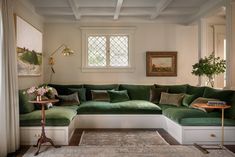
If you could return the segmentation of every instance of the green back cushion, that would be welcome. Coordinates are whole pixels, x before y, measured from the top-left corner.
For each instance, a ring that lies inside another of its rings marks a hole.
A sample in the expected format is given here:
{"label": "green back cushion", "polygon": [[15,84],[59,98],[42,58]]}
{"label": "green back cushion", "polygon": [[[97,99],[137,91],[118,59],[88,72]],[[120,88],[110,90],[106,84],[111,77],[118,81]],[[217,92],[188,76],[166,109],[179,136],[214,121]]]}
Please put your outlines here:
{"label": "green back cushion", "polygon": [[84,88],[67,88],[70,90],[74,93],[75,92],[77,92],[79,97],[79,100],[82,102],[86,101],[86,89]]}
{"label": "green back cushion", "polygon": [[109,96],[110,98],[110,102],[113,103],[122,102],[130,100],[130,99],[128,95],[127,90],[123,90],[121,91],[108,91]]}
{"label": "green back cushion", "polygon": [[225,116],[231,118],[235,119],[235,92],[234,92],[231,103],[230,106],[231,104],[231,108],[225,110]]}
{"label": "green back cushion", "polygon": [[215,89],[208,87],[206,87],[204,92],[203,97],[208,98],[212,98],[221,100],[227,102],[229,104],[231,104],[233,95],[234,95],[234,91],[230,90],[223,90]]}
{"label": "green back cushion", "polygon": [[84,88],[86,88],[86,99],[88,100],[92,100],[91,91],[92,90],[111,90],[115,89],[113,90],[118,90],[119,86],[118,84],[112,84],[102,85],[98,85],[86,84],[85,83]]}
{"label": "green back cushion", "polygon": [[125,84],[121,84],[119,88],[121,90],[127,90],[129,96],[131,100],[145,100],[149,101],[150,97],[150,90],[152,86],[153,88],[153,85],[133,85]]}
{"label": "green back cushion", "polygon": [[218,99],[224,101],[229,105],[231,105],[231,108],[225,110],[225,117],[234,118],[235,118],[235,91],[229,90],[223,90],[215,89],[208,87],[206,87],[203,97],[212,98]]}
{"label": "green back cushion", "polygon": [[194,96],[195,99],[199,97],[202,97],[204,93],[206,87],[200,87],[188,85],[187,90],[187,92],[186,93],[191,95],[195,95]]}
{"label": "green back cushion", "polygon": [[148,100],[154,103],[159,103],[162,91],[163,92],[168,92],[168,88],[151,88],[150,91],[150,100]]}
{"label": "green back cushion", "polygon": [[19,90],[19,102],[20,114],[24,114],[34,111],[35,108],[34,105],[35,104],[29,103],[29,99],[30,100],[34,99],[26,92],[28,90]]}
{"label": "green back cushion", "polygon": [[186,93],[187,89],[187,84],[179,85],[161,85],[155,84],[155,87],[158,88],[168,88],[168,92],[171,93]]}
{"label": "green back cushion", "polygon": [[49,84],[47,85],[56,89],[59,95],[68,95],[73,93],[75,93],[68,88],[81,88],[84,86],[82,85],[65,85],[53,84]]}

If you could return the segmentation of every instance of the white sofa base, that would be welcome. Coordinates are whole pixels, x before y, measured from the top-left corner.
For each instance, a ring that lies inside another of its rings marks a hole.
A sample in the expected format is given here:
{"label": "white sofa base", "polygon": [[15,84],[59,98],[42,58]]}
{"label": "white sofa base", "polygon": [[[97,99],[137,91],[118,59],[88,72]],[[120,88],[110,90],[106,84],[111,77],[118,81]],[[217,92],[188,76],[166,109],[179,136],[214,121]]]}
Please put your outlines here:
{"label": "white sofa base", "polygon": [[[61,126],[45,127],[46,136],[52,139],[55,145],[69,145],[69,142],[74,132],[75,128],[75,117],[71,122],[69,126]],[[21,145],[34,145],[36,144],[39,137],[40,137],[42,128],[40,127],[20,127],[20,141]],[[48,144],[47,142],[46,144]]]}
{"label": "white sofa base", "polygon": [[[142,114],[126,115],[118,114],[120,115],[92,114],[88,115],[77,115],[70,124],[69,126],[61,127],[45,127],[46,135],[53,140],[55,144],[60,145],[68,145],[73,133],[76,128],[108,128],[106,129],[117,128],[121,129],[130,128],[148,129],[151,128],[162,128],[164,129],[181,144],[191,144],[195,143],[202,144],[220,144],[221,140],[221,126],[182,126],[168,118],[163,115],[158,115],[148,114],[144,115]],[[21,145],[31,145],[36,144],[38,137],[41,132],[41,127],[21,127]],[[228,145],[235,144],[235,127],[224,127],[225,135],[225,141],[224,143]]]}
{"label": "white sofa base", "polygon": [[[221,126],[182,126],[168,118],[164,116],[165,118],[166,123],[166,127],[165,130],[181,144],[191,144],[195,143],[200,144],[221,144]],[[235,127],[231,127],[224,127],[224,144],[230,145],[234,145],[235,143]]]}
{"label": "white sofa base", "polygon": [[118,128],[122,129],[127,128],[165,128],[165,121],[163,115],[149,114],[142,115],[140,114],[129,115],[123,114],[125,115],[120,114],[116,115],[100,114],[92,115],[78,115],[76,119],[76,124],[75,124],[77,128]]}

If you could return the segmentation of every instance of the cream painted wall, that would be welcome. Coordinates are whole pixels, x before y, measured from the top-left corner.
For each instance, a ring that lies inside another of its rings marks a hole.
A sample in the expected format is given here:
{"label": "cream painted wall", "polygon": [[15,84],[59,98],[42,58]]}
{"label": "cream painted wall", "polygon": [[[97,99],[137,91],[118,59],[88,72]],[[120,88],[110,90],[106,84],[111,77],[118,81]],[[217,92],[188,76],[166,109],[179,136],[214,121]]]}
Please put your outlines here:
{"label": "cream painted wall", "polygon": [[[32,7],[26,1],[20,0],[15,0],[14,3],[14,12],[19,16],[29,23],[33,25],[35,27],[40,31],[43,32],[43,20],[40,16],[36,14]],[[31,86],[41,84],[43,81],[43,72],[41,76],[20,76],[18,77],[19,85],[19,89],[27,88]]]}
{"label": "cream painted wall", "polygon": [[[186,26],[171,24],[150,24],[152,23],[144,24],[111,24],[113,23],[103,24],[65,24],[47,23],[44,28],[44,50],[45,54],[44,63],[44,81],[49,82],[50,71],[47,62],[50,53],[63,43],[67,44],[70,48],[74,50],[75,54],[71,56],[65,57],[58,53],[55,55],[56,63],[54,66],[56,73],[53,77],[52,83],[74,84],[81,83],[91,83],[95,84],[112,83],[122,83],[145,84],[159,83],[162,84],[175,84],[188,83],[194,85],[198,84],[198,79],[191,74],[192,66],[198,60],[197,39],[197,26]],[[135,55],[135,71],[128,73],[97,73],[81,72],[81,33],[80,26],[136,26],[134,51]],[[146,77],[146,56],[145,58],[146,51],[178,51],[178,77]]]}

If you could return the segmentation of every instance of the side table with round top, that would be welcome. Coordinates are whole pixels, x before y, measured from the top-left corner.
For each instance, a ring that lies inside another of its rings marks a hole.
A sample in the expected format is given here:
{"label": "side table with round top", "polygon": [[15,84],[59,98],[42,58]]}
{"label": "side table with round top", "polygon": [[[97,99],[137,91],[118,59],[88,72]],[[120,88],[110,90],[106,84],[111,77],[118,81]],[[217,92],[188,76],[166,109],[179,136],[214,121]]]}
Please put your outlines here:
{"label": "side table with round top", "polygon": [[37,152],[33,155],[37,156],[40,150],[41,145],[44,143],[49,142],[53,147],[58,148],[58,146],[55,146],[53,142],[50,138],[46,137],[45,130],[46,117],[45,112],[45,105],[49,103],[55,103],[59,101],[58,99],[46,99],[48,100],[35,101],[37,100],[33,101],[28,101],[31,103],[33,103],[37,105],[41,106],[41,117],[42,115],[41,124],[42,130],[41,135],[37,142],[36,147],[38,147]]}
{"label": "side table with round top", "polygon": [[[231,106],[224,104],[226,105],[209,105],[206,103],[200,103],[196,104],[193,104],[193,107],[208,109],[220,109],[222,113],[221,114],[221,147],[219,148],[223,149],[224,141],[224,110],[230,108]],[[203,147],[199,148],[199,149],[203,149],[205,150],[202,150],[206,152],[205,148],[201,148]],[[200,146],[196,144],[196,147],[200,147]]]}

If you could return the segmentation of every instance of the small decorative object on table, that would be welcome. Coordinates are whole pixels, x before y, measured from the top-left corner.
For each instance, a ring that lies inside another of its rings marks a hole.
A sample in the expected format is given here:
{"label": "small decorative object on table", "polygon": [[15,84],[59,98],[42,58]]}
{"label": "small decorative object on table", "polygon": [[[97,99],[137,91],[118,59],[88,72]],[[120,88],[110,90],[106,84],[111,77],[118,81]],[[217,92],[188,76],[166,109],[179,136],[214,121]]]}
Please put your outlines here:
{"label": "small decorative object on table", "polygon": [[225,106],[226,104],[226,102],[222,101],[208,101],[207,105],[210,106]]}

